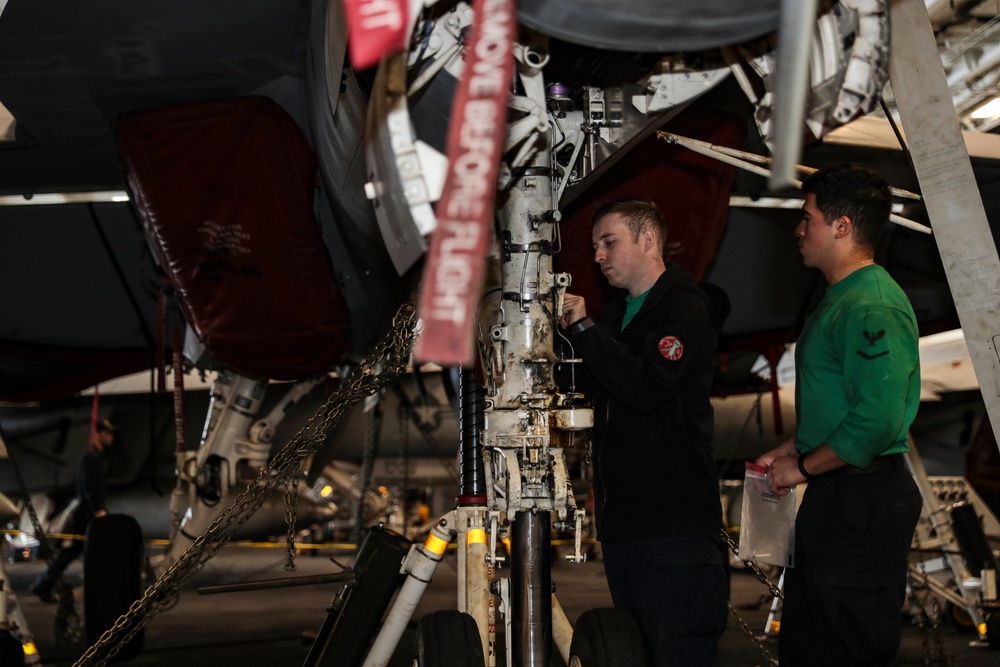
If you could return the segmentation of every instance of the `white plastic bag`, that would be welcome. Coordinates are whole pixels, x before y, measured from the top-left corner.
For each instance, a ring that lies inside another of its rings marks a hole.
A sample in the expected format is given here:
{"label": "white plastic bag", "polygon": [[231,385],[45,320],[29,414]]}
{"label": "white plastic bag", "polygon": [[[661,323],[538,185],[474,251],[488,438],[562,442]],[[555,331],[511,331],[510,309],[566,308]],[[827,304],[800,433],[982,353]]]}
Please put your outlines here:
{"label": "white plastic bag", "polygon": [[739,547],[740,558],[789,568],[794,567],[794,530],[796,506],[796,489],[792,488],[787,494],[780,496],[771,492],[766,479],[767,467],[746,463]]}

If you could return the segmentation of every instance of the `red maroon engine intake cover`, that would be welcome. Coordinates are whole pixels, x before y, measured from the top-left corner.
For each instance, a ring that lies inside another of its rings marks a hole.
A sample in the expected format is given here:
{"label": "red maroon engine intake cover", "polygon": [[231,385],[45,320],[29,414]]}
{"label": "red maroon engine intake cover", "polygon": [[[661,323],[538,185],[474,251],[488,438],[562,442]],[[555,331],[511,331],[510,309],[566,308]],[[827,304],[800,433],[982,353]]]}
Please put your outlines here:
{"label": "red maroon engine intake cover", "polygon": [[297,125],[276,102],[264,97],[245,97],[125,114],[118,120],[117,135],[127,181],[146,231],[177,294],[189,324],[214,357],[244,375],[282,380],[298,379],[327,370],[349,346],[348,315],[311,206],[317,159]]}

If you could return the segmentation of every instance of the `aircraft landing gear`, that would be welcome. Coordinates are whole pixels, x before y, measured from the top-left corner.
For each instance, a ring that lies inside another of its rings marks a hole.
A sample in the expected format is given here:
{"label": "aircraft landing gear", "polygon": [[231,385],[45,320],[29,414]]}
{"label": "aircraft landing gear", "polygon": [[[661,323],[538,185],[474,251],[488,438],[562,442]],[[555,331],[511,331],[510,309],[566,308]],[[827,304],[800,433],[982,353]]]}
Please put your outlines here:
{"label": "aircraft landing gear", "polygon": [[483,667],[485,663],[482,644],[476,622],[469,614],[455,610],[440,610],[424,616],[419,623],[417,629],[417,654],[416,667]]}
{"label": "aircraft landing gear", "polygon": [[627,665],[638,667],[645,667],[651,664],[640,629],[635,620],[624,611],[612,608],[601,608],[583,612],[576,623],[571,644],[569,667],[614,667]]}

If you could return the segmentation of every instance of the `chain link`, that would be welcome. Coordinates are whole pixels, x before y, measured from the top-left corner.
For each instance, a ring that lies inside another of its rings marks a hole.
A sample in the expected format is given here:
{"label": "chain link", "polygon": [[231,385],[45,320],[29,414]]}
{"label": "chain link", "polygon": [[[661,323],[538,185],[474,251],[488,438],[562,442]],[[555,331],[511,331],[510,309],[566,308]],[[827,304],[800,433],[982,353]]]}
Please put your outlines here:
{"label": "chain link", "polygon": [[910,570],[909,577],[911,597],[916,607],[914,619],[920,633],[924,665],[930,667],[953,667],[954,663],[951,657],[945,654],[941,624],[941,611],[937,596],[931,593],[925,567],[925,563],[921,562],[919,567],[920,571],[919,575]]}
{"label": "chain link", "polygon": [[12,452],[3,441],[0,434],[0,445],[7,455],[7,459],[10,463],[18,484],[19,489],[24,499],[25,506],[35,533],[34,537],[39,541],[40,556],[46,563],[50,562],[53,551],[51,544],[43,529],[26,484]]}
{"label": "chain link", "polygon": [[[758,580],[767,587],[771,595],[776,598],[783,600],[783,596],[779,588],[769,580],[765,572],[751,560],[743,559],[743,563],[753,572]],[[721,532],[724,539],[735,556],[739,557],[739,547],[724,529]]]}
{"label": "chain link", "polygon": [[363,445],[361,466],[358,473],[359,483],[358,501],[355,506],[353,523],[351,529],[351,534],[353,542],[360,542],[367,514],[369,497],[371,489],[374,463],[381,432],[382,413],[381,408],[381,395],[370,407],[366,416],[364,441]]}
{"label": "chain link", "polygon": [[296,476],[301,462],[306,457],[317,452],[331,431],[358,401],[377,392],[398,376],[406,372],[410,351],[415,334],[416,312],[412,299],[397,311],[390,331],[348,376],[326,402],[286,444],[257,477],[216,519],[202,535],[146,590],[141,598],[74,663],[74,667],[89,665],[104,665],[159,612],[173,603],[180,590],[232,537],[259,509],[283,479]]}
{"label": "chain link", "polygon": [[758,649],[764,658],[771,666],[778,666],[778,661],[764,645],[762,641],[758,635],[754,633],[745,620],[741,617],[732,604],[727,602],[728,609],[731,615],[740,626],[740,627]]}
{"label": "chain link", "polygon": [[298,470],[296,469],[295,473],[288,476],[286,480],[286,486],[284,495],[285,517],[287,529],[286,540],[286,561],[284,567],[285,571],[295,571],[297,568],[295,561],[296,521],[298,493]]}
{"label": "chain link", "polygon": [[930,664],[936,664],[948,667],[952,666],[952,660],[945,654],[943,642],[943,634],[941,624],[941,619],[942,611],[936,596],[930,596],[930,602],[931,610],[930,614],[931,622],[931,629],[932,657],[936,662]]}
{"label": "chain link", "polygon": [[[727,603],[730,613],[750,640],[758,649],[771,666],[777,666],[778,662],[764,645],[762,641],[743,619],[732,605]],[[773,597],[783,600],[783,596],[779,588],[769,580],[765,572],[758,567],[752,560],[742,559],[743,563],[754,573],[757,579],[767,587]],[[739,549],[738,545],[727,532],[724,528],[721,533],[724,540],[734,555],[739,558]]]}

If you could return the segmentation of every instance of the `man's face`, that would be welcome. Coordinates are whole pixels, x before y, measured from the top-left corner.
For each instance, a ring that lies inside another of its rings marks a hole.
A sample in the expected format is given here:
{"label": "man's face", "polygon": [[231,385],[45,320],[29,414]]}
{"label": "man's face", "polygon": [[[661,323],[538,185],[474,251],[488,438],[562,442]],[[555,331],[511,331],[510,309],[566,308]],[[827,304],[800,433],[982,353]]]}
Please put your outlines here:
{"label": "man's face", "polygon": [[618,288],[629,289],[636,280],[641,277],[646,259],[642,244],[644,240],[641,234],[638,242],[633,241],[631,231],[621,215],[616,212],[604,216],[593,227],[593,246],[595,250],[594,258],[611,285]]}
{"label": "man's face", "polygon": [[807,194],[802,209],[802,219],[794,231],[805,266],[812,268],[822,268],[823,264],[831,256],[831,251],[835,237],[835,226],[827,222],[822,214],[816,206],[816,198],[814,194]]}
{"label": "man's face", "polygon": [[102,447],[106,448],[112,445],[114,441],[114,433],[109,431],[100,431],[97,435],[101,443]]}

